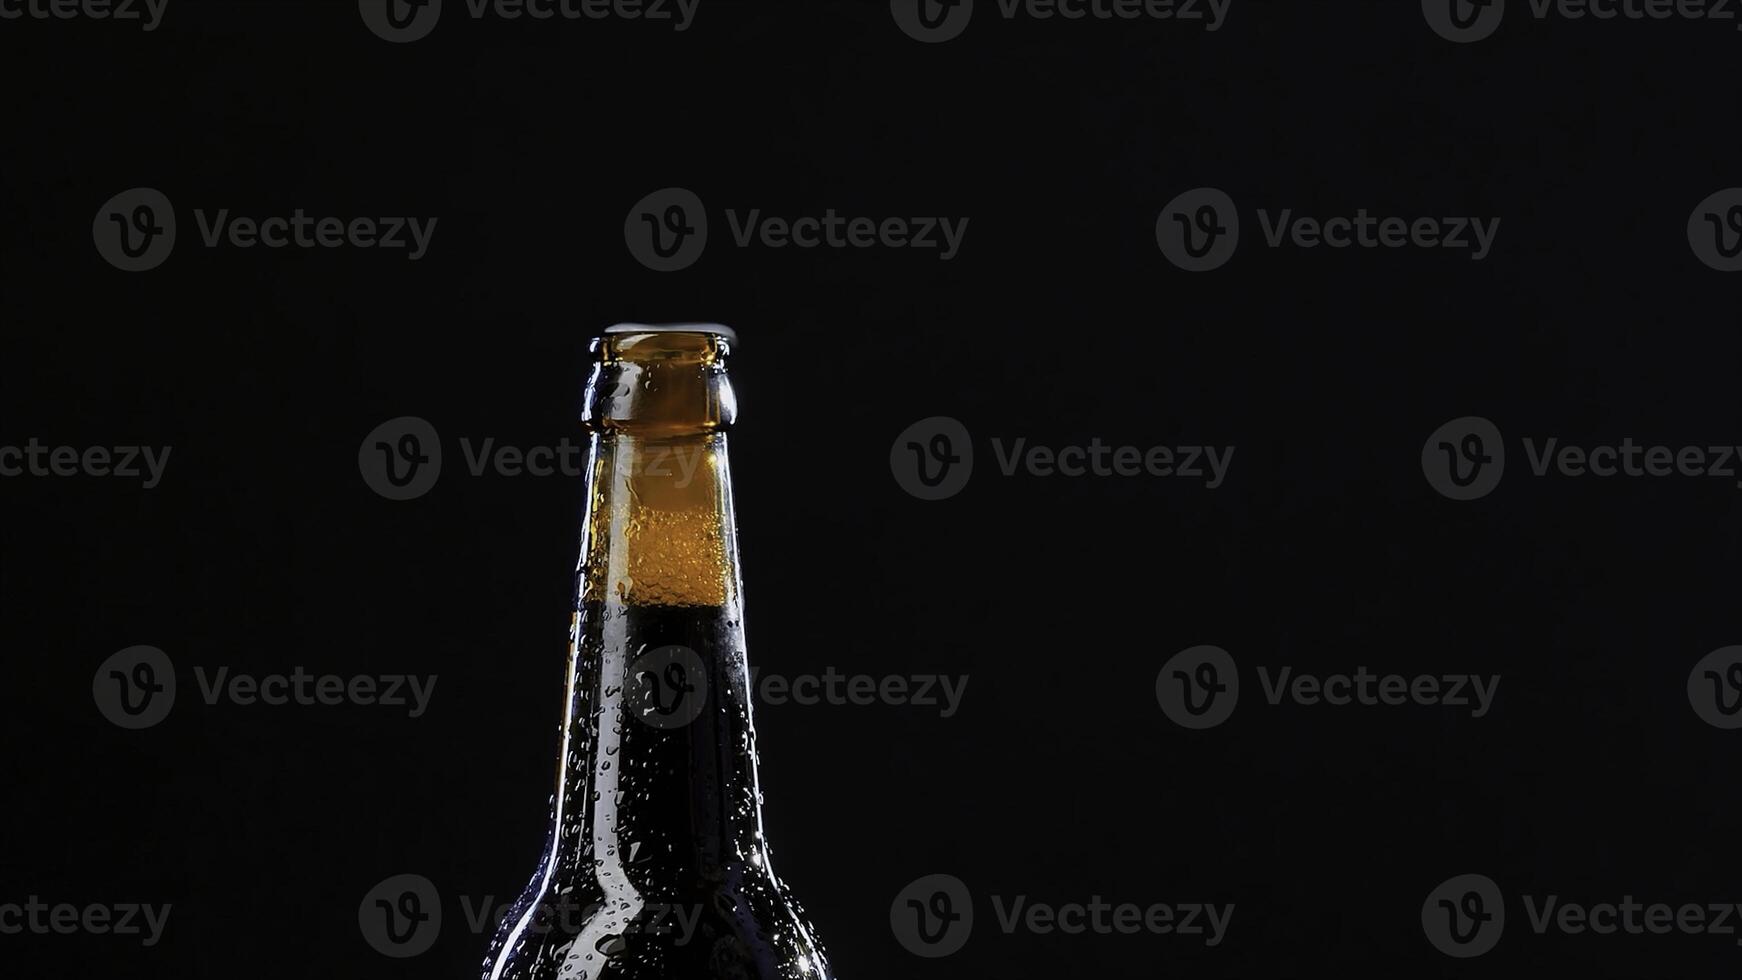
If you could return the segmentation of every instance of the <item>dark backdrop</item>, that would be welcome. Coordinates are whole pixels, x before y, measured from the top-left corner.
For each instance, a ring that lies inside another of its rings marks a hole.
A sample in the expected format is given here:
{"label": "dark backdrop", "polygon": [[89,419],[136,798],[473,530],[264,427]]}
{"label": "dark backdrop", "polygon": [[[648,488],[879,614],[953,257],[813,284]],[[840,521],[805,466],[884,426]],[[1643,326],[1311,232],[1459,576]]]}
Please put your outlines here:
{"label": "dark backdrop", "polygon": [[[765,672],[969,676],[958,713],[911,705],[761,705],[762,775],[777,866],[810,910],[841,976],[1308,976],[1336,969],[1415,976],[1729,977],[1741,955],[1734,935],[1537,935],[1521,901],[1738,902],[1736,733],[1706,722],[1685,693],[1696,660],[1737,640],[1735,480],[1532,477],[1520,439],[1705,446],[1737,443],[1737,278],[1705,267],[1688,243],[1689,212],[1738,178],[1733,25],[1534,19],[1519,1],[1493,38],[1457,45],[1435,35],[1415,2],[1234,3],[1225,26],[1001,18],[987,0],[959,39],[918,44],[880,3],[751,4],[704,0],[687,32],[638,22],[473,21],[455,0],[427,39],[392,45],[367,30],[354,4],[172,2],[157,31],[86,20],[0,20],[9,138],[0,229],[0,444],[174,447],[161,486],[89,477],[0,479],[5,809],[0,902],[173,904],[161,943],[111,935],[0,935],[0,973],[23,976],[473,976],[488,938],[467,928],[462,899],[507,901],[531,873],[544,831],[582,490],[578,480],[466,475],[459,438],[528,446],[574,437],[588,337],[615,320],[716,319],[742,333],[732,368],[743,410],[733,442],[752,660]],[[1266,248],[1255,210],[1346,216],[1362,206],[1382,215],[1501,217],[1486,260],[1444,250]],[[725,210],[971,218],[959,256],[904,249],[735,248]],[[1228,480],[1002,476],[990,440],[1238,447]],[[426,257],[355,248],[203,248],[193,210],[243,215],[440,216]],[[1503,675],[1494,707],[1268,705],[1256,669]],[[319,674],[438,674],[430,709],[204,704],[193,668],[265,675],[300,667]],[[1233,901],[1228,936],[1004,934],[993,904]],[[1240,251],[1215,272],[1182,272],[1156,247],[1156,215],[1176,194],[1219,187],[1241,206]],[[1212,730],[1182,729],[1157,704],[1156,677],[1169,656],[1200,643],[1226,648],[1242,670],[1239,710]],[[625,248],[624,221],[640,198],[676,185],[706,201],[713,233],[699,262],[676,273],[647,270]],[[1507,899],[1506,935],[1486,957],[1459,961],[1429,944],[1420,915],[1430,890],[1468,872],[1490,876]],[[424,418],[441,434],[447,469],[429,494],[398,503],[373,492],[358,471],[363,436],[397,415]],[[110,723],[93,703],[92,674],[114,652],[146,643],[173,659],[180,693],[168,718],[137,732]],[[1487,417],[1508,439],[1505,481],[1480,500],[1448,500],[1423,476],[1422,443],[1444,422]],[[923,960],[897,943],[889,913],[903,887],[931,873],[958,876],[976,901],[973,935],[953,957]],[[93,215],[117,192],[162,190],[181,224],[173,256],[150,272],[119,272],[93,246]],[[384,877],[423,874],[442,893],[444,928],[422,956],[392,960],[364,942],[357,906]],[[974,438],[974,478],[949,500],[916,500],[890,471],[896,435],[930,415],[958,418]]]}

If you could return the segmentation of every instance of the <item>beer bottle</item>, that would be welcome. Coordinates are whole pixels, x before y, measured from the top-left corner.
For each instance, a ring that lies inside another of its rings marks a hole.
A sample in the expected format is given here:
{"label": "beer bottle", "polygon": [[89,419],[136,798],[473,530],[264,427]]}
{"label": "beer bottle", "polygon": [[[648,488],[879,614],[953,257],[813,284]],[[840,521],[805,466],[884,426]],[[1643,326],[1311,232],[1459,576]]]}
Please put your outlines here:
{"label": "beer bottle", "polygon": [[483,980],[578,980],[735,978],[833,980],[826,958],[802,912],[772,870],[762,826],[726,437],[737,409],[724,364],[736,336],[720,325],[623,325],[595,341],[583,419],[590,438],[588,494],[572,624],[557,781],[544,854],[531,883],[501,924],[485,960]]}

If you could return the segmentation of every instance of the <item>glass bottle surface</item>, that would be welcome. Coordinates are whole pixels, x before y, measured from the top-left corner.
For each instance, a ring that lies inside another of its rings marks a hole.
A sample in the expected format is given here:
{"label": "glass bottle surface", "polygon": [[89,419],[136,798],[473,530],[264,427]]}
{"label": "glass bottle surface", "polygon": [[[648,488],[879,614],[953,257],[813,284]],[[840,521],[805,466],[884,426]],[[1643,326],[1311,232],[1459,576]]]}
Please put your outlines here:
{"label": "glass bottle surface", "polygon": [[539,870],[491,942],[483,980],[832,979],[824,952],[798,906],[773,873],[763,832],[743,628],[726,436],[737,410],[723,364],[734,337],[721,327],[621,325],[596,342],[584,418],[590,434],[588,498],[572,627],[560,757],[549,837]]}

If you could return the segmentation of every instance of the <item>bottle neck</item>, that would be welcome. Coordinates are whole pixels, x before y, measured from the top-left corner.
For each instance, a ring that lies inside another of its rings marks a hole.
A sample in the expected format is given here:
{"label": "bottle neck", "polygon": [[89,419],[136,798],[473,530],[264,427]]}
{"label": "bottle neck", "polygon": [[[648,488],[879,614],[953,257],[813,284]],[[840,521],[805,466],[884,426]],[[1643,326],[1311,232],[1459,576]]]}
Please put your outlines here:
{"label": "bottle neck", "polygon": [[699,333],[648,333],[608,336],[595,343],[596,359],[588,382],[583,419],[593,434],[592,475],[582,561],[581,601],[634,605],[735,606],[739,589],[726,435],[736,416],[735,398],[723,364],[728,350],[720,337]]}
{"label": "bottle neck", "polygon": [[588,426],[592,429],[590,483],[571,643],[567,716],[552,857],[607,901],[679,900],[700,884],[766,872],[749,690],[726,430],[732,417],[731,390],[713,348],[691,336],[634,351],[605,351],[589,385]]}
{"label": "bottle neck", "polygon": [[726,432],[649,434],[617,429],[593,436],[590,486],[578,589],[579,603],[640,607],[677,606],[737,609],[740,588]]}
{"label": "bottle neck", "polygon": [[696,433],[728,430],[736,418],[736,399],[724,366],[730,349],[722,337],[700,333],[634,333],[603,337],[593,343],[595,358],[587,385],[582,420],[595,432],[628,431],[646,433]]}

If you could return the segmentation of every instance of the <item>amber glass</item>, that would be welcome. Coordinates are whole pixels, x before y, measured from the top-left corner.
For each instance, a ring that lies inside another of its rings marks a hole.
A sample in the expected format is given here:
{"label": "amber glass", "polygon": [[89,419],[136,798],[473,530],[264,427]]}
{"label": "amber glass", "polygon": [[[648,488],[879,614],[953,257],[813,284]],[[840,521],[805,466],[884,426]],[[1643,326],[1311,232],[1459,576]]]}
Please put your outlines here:
{"label": "amber glass", "polygon": [[733,338],[724,328],[623,326],[596,341],[583,418],[591,446],[586,516],[571,633],[559,763],[548,839],[538,871],[491,945],[484,966],[484,980],[546,980],[747,978],[833,980],[824,954],[800,908],[773,872],[762,826],[727,448],[737,408],[724,367]]}

